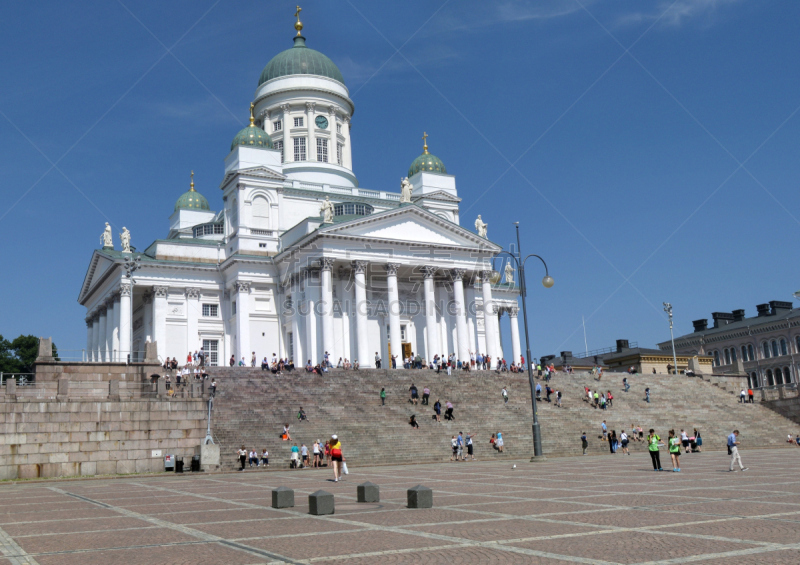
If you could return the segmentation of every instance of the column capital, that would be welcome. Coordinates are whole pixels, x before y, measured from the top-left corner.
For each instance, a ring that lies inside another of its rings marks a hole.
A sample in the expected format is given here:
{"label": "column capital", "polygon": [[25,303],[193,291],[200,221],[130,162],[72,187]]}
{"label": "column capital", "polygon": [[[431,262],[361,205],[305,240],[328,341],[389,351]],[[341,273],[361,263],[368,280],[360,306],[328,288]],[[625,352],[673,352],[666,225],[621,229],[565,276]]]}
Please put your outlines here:
{"label": "column capital", "polygon": [[335,259],[331,257],[322,257],[320,260],[321,269],[324,271],[331,271],[333,265],[335,261]]}
{"label": "column capital", "polygon": [[519,311],[519,307],[514,306],[516,307],[510,307],[508,310],[509,314],[511,318],[517,318],[518,316]]}
{"label": "column capital", "polygon": [[454,281],[459,281],[463,280],[463,277],[466,271],[466,269],[460,268],[456,268],[451,270],[452,275]]}
{"label": "column capital", "polygon": [[152,286],[153,294],[156,298],[165,298],[168,296],[169,288],[168,286]]}
{"label": "column capital", "polygon": [[97,309],[97,315],[98,317],[107,315],[107,307],[104,303],[103,305],[100,305]]}
{"label": "column capital", "polygon": [[313,112],[315,109],[316,103],[314,102],[306,102],[306,108],[308,112]]}
{"label": "column capital", "polygon": [[336,111],[336,107],[332,105],[330,107],[329,105],[328,111],[329,115],[334,116],[335,118]]}
{"label": "column capital", "polygon": [[186,287],[185,292],[187,299],[193,299],[198,300],[200,297],[200,289],[195,287]]}
{"label": "column capital", "polygon": [[285,113],[289,113],[291,110],[291,105],[287,103],[285,104],[283,104],[280,106],[281,110]]}
{"label": "column capital", "polygon": [[107,302],[110,306],[114,304],[119,303],[120,299],[120,295],[119,291],[115,291],[108,297]]}
{"label": "column capital", "polygon": [[387,263],[385,266],[386,271],[388,276],[397,276],[397,272],[398,268],[402,265],[399,263]]}
{"label": "column capital", "polygon": [[237,293],[249,293],[250,289],[251,283],[246,281],[234,281],[234,288]]}
{"label": "column capital", "polygon": [[119,292],[121,296],[131,296],[131,284],[129,283],[121,283],[120,285]]}
{"label": "column capital", "polygon": [[94,319],[93,317],[89,317],[85,319],[85,321],[87,328],[91,328],[93,327]]}
{"label": "column capital", "polygon": [[480,271],[481,281],[484,282],[491,284],[491,278],[493,271],[492,269],[484,269]]}
{"label": "column capital", "polygon": [[433,278],[438,270],[437,267],[433,266],[424,266],[422,267],[424,275],[424,278]]}
{"label": "column capital", "polygon": [[361,274],[365,273],[370,262],[366,261],[353,261],[353,267],[355,271],[356,272],[354,273]]}

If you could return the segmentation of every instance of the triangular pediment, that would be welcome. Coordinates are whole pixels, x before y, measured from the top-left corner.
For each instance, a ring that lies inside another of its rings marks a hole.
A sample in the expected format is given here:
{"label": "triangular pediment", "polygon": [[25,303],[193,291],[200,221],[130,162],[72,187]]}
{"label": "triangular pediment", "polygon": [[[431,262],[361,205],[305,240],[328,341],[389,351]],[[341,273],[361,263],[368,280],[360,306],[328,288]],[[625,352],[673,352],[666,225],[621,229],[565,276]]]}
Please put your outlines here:
{"label": "triangular pediment", "polygon": [[89,294],[97,282],[103,280],[104,277],[115,264],[113,260],[99,252],[95,251],[93,255],[82,286],[78,301],[81,303]]}
{"label": "triangular pediment", "polygon": [[390,241],[414,245],[426,245],[469,248],[500,248],[495,244],[462,227],[417,206],[411,205],[394,210],[321,228],[321,235],[344,237],[363,240]]}

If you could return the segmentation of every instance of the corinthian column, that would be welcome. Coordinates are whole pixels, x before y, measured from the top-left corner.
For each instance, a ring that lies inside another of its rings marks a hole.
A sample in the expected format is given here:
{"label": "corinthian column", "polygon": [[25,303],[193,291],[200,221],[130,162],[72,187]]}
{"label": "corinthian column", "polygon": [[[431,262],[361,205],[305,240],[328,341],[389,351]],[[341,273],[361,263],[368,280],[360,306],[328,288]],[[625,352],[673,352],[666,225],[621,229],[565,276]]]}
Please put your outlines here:
{"label": "corinthian column", "polygon": [[457,344],[458,358],[462,361],[469,361],[468,336],[467,324],[465,315],[466,310],[463,281],[463,276],[466,269],[452,269],[453,279],[455,311],[457,334]]}
{"label": "corinthian column", "polygon": [[250,329],[249,324],[250,302],[249,298],[250,286],[250,282],[240,281],[235,281],[234,286],[237,293],[236,298],[237,307],[236,318],[237,342],[237,362],[243,358],[248,367],[251,359],[250,342]]}
{"label": "corinthian column", "polygon": [[435,291],[434,278],[437,268],[433,266],[424,266],[424,298],[427,342],[426,359],[429,363],[436,354],[444,355],[446,352],[441,350],[440,337],[437,326],[435,302]]}
{"label": "corinthian column", "polygon": [[127,356],[131,354],[131,361],[134,361],[132,352],[131,329],[131,311],[132,289],[131,285],[124,283],[120,285],[119,321],[119,361],[123,362],[127,361]]}
{"label": "corinthian column", "polygon": [[483,301],[484,329],[486,351],[484,353],[491,357],[492,362],[496,361],[497,354],[496,347],[497,340],[496,323],[497,319],[494,313],[491,283],[490,279],[492,272],[491,270],[484,270],[481,274],[481,281]]}
{"label": "corinthian column", "polygon": [[324,257],[321,260],[321,266],[320,283],[321,287],[320,308],[322,327],[323,361],[324,359],[324,352],[328,352],[330,362],[335,365],[336,361],[334,354],[333,304],[332,279],[331,269],[334,262],[334,258]]}
{"label": "corinthian column", "polygon": [[[512,344],[513,363],[519,363],[521,355],[521,347],[518,320],[519,307],[511,307],[509,310]],[[526,364],[530,362],[530,360],[526,360]]]}
{"label": "corinthian column", "polygon": [[[388,301],[389,321],[389,340],[392,355],[396,355],[400,361],[397,364],[397,368],[401,368],[403,359],[400,320],[400,308],[397,274],[397,270],[401,264],[395,263],[387,263],[385,267],[387,272]],[[387,359],[387,367],[392,368],[391,359]]]}
{"label": "corinthian column", "polygon": [[368,349],[367,322],[368,306],[366,290],[366,270],[368,265],[368,261],[354,261],[354,267],[356,314],[357,351],[359,363],[361,367],[372,367],[374,363],[371,359]]}

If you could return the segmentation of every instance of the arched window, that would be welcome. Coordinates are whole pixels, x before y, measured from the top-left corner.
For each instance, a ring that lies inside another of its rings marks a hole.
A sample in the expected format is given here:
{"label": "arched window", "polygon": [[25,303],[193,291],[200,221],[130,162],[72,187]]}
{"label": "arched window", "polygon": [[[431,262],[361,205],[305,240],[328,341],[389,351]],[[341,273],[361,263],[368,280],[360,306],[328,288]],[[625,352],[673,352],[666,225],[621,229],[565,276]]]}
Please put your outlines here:
{"label": "arched window", "polygon": [[775,382],[774,384],[773,374],[771,369],[766,370],[766,376],[767,386],[774,386]]}
{"label": "arched window", "polygon": [[787,343],[785,339],[782,338],[780,341],[780,345],[781,355],[788,355]]}
{"label": "arched window", "polygon": [[776,383],[776,385],[782,385],[783,383],[782,372],[780,367],[779,367],[775,369],[774,376]]}
{"label": "arched window", "polygon": [[755,360],[754,349],[752,345],[748,345],[747,348],[748,353],[748,357],[750,361],[754,361]]}
{"label": "arched window", "polygon": [[789,367],[787,366],[788,367],[784,367],[783,371],[784,377],[784,382],[789,385],[792,381],[791,373]]}
{"label": "arched window", "polygon": [[253,228],[269,228],[269,201],[263,196],[256,196],[253,200],[252,204],[253,218]]}
{"label": "arched window", "polygon": [[713,354],[714,356],[714,366],[719,366],[720,364],[720,355],[718,350],[715,350]]}
{"label": "arched window", "polygon": [[757,373],[753,371],[750,375],[749,380],[749,388],[757,388],[758,386],[758,382]]}
{"label": "arched window", "polygon": [[745,345],[742,345],[741,348],[741,353],[742,359],[744,362],[748,361],[747,350],[747,349]]}
{"label": "arched window", "polygon": [[737,359],[737,354],[735,346],[730,349],[732,363],[736,363]]}
{"label": "arched window", "polygon": [[796,338],[796,352],[799,353],[800,353],[800,335],[797,335]]}
{"label": "arched window", "polygon": [[725,365],[730,365],[731,363],[731,359],[729,349],[725,348],[727,349],[724,349],[724,353]]}
{"label": "arched window", "polygon": [[770,352],[769,345],[766,341],[762,343],[763,353],[763,358],[766,359],[770,358]]}
{"label": "arched window", "polygon": [[773,357],[775,357],[779,356],[778,345],[775,339],[771,341],[771,346]]}

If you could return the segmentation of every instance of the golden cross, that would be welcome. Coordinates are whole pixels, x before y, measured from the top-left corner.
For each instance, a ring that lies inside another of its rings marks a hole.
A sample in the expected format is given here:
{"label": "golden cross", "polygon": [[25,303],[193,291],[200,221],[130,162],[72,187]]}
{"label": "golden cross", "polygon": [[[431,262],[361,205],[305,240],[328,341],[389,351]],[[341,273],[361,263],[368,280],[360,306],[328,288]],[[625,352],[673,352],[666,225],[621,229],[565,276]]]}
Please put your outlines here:
{"label": "golden cross", "polygon": [[254,126],[254,114],[253,116],[254,103],[251,103],[250,108],[250,126]]}
{"label": "golden cross", "polygon": [[297,10],[295,14],[294,14],[297,18],[299,22],[299,15],[302,10],[302,8],[298,5],[297,7],[296,5]]}
{"label": "golden cross", "polygon": [[194,174],[192,169],[191,174],[190,190],[194,190],[194,186],[193,177]]}
{"label": "golden cross", "polygon": [[425,131],[422,137],[424,144],[424,148],[423,148],[425,153],[428,153],[427,138],[428,136],[426,132]]}
{"label": "golden cross", "polygon": [[303,25],[301,21],[300,20],[299,15],[302,10],[302,8],[298,5],[297,7],[296,5],[297,10],[295,14],[296,18],[297,16],[297,21],[294,26],[297,31],[297,36],[301,36],[301,30],[303,29]]}

